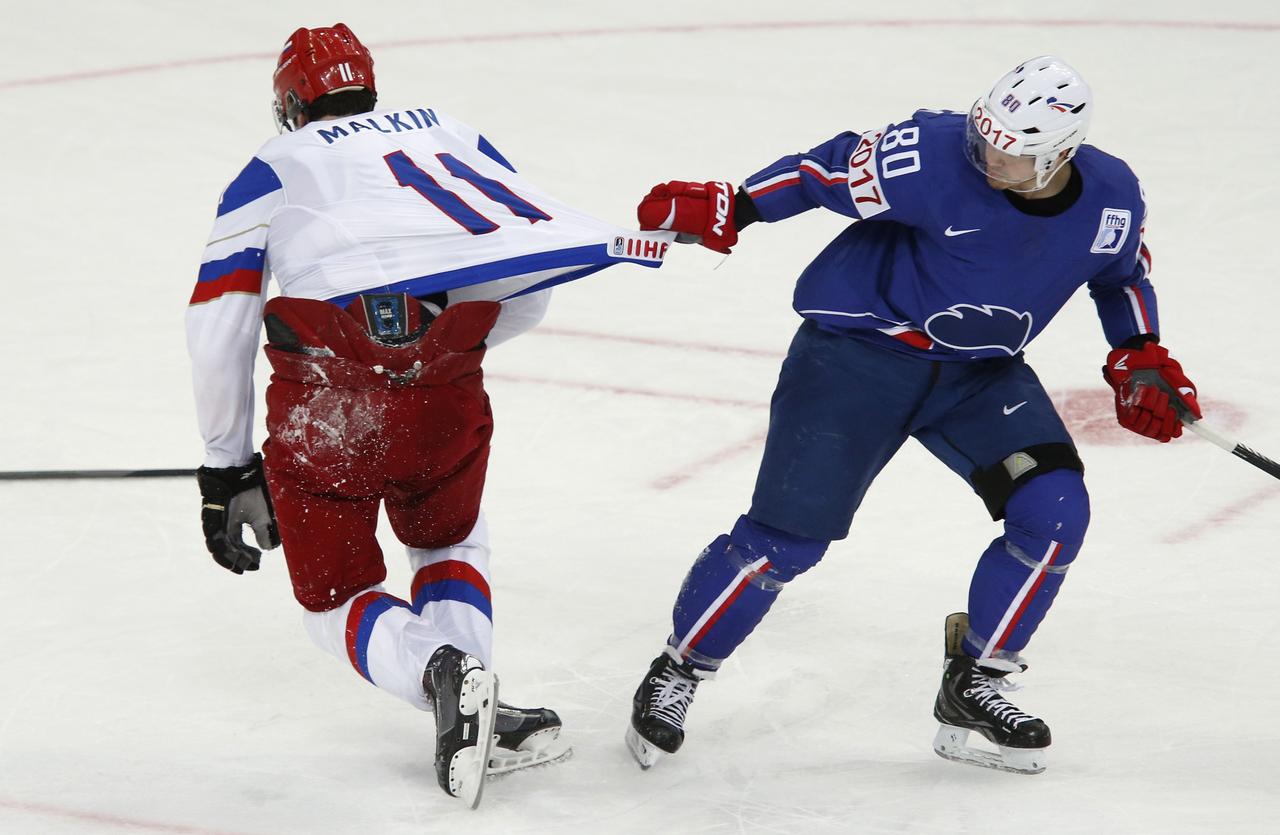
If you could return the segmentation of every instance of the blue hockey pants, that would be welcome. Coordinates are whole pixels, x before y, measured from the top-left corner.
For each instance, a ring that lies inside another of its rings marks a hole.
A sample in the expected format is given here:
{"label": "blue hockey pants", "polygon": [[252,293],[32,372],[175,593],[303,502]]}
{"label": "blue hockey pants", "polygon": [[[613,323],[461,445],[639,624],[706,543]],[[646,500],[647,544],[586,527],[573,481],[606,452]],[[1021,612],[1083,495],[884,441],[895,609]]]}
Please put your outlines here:
{"label": "blue hockey pants", "polygon": [[[828,331],[806,321],[793,341],[772,400],[769,430],[750,512],[701,552],[685,579],[674,606],[671,646],[699,666],[713,670],[748,636],[768,610],[784,585],[819,562],[831,541],[844,538],[864,494],[878,473],[911,436],[973,486],[975,473],[997,466],[1015,453],[1046,444],[1071,449],[1071,438],[1038,379],[1021,357],[949,363],[888,349],[861,336]],[[1047,611],[1083,541],[1089,518],[1088,498],[1080,470],[1059,467],[1021,481],[1003,505],[1004,529],[980,557],[969,590],[970,631],[964,646],[973,655],[1011,656],[1024,648]],[[903,528],[910,526],[912,514],[929,510],[924,494],[919,505],[903,511]],[[885,547],[886,558],[901,559],[899,547]]]}

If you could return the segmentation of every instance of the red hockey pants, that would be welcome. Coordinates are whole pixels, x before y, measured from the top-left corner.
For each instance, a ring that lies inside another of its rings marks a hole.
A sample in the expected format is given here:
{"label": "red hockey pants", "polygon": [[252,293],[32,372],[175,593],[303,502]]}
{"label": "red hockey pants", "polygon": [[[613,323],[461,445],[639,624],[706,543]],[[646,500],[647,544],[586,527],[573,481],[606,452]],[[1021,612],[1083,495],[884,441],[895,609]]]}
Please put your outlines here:
{"label": "red hockey pants", "polygon": [[272,340],[266,350],[274,370],[266,396],[269,439],[264,448],[266,473],[295,596],[307,610],[318,612],[337,608],[359,591],[384,581],[387,572],[375,534],[379,504],[383,501],[396,538],[408,546],[428,549],[449,546],[465,539],[476,523],[487,465],[492,418],[480,367],[484,354],[483,339],[496,320],[499,304],[472,301],[447,308],[416,343],[393,347],[374,342],[363,325],[344,309],[315,300],[276,298],[265,307],[269,334],[289,333],[288,343]]}

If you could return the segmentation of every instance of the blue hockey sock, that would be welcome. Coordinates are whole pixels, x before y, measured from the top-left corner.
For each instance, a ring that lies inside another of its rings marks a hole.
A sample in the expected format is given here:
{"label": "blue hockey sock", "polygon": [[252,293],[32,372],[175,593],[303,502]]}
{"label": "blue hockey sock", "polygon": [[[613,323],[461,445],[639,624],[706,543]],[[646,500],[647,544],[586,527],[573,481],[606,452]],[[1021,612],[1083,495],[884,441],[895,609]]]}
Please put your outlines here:
{"label": "blue hockey sock", "polygon": [[1073,470],[1055,470],[1030,480],[1013,494],[1006,505],[1005,534],[993,541],[981,557],[971,582],[969,597],[970,631],[964,642],[964,650],[975,657],[1011,657],[1025,647],[1049,609],[1069,567],[1079,552],[1089,521],[1089,504],[1081,473]]}
{"label": "blue hockey sock", "polygon": [[705,669],[716,669],[751,632],[767,613],[784,584],[819,561],[830,543],[795,536],[753,521],[743,515],[728,535],[721,535],[702,552],[690,570],[680,590],[673,612],[673,631],[670,644],[680,656]]}

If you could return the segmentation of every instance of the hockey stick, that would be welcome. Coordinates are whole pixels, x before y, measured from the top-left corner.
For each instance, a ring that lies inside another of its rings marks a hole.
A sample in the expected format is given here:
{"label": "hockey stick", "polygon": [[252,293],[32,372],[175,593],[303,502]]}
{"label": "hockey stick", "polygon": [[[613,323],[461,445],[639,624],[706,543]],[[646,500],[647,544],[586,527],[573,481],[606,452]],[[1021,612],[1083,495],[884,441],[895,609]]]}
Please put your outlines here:
{"label": "hockey stick", "polygon": [[123,479],[121,478],[161,478],[194,477],[195,469],[154,469],[132,470],[103,470],[48,470],[26,471],[0,471],[0,481],[39,480]]}
{"label": "hockey stick", "polygon": [[1280,464],[1241,444],[1222,435],[1204,424],[1203,420],[1184,420],[1185,426],[1208,441],[1240,458],[1276,478],[1280,479]]}

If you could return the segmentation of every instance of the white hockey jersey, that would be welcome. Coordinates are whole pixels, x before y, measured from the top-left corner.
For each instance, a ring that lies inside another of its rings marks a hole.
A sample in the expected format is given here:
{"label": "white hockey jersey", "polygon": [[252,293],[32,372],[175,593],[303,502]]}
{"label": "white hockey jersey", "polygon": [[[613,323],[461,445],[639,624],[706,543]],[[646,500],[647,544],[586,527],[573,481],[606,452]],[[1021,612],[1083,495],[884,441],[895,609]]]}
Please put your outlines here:
{"label": "white hockey jersey", "polygon": [[206,449],[204,465],[216,468],[244,464],[252,454],[253,372],[268,281],[274,275],[281,295],[332,301],[342,306],[360,292],[406,292],[419,296],[450,290],[450,300],[502,300],[504,311],[488,342],[491,346],[537,324],[544,313],[551,285],[579,278],[619,262],[659,267],[673,234],[630,231],[595,219],[533,188],[477,131],[429,107],[378,111],[313,123],[269,140],[223,193],[187,313],[188,348],[192,359],[198,418]]}

